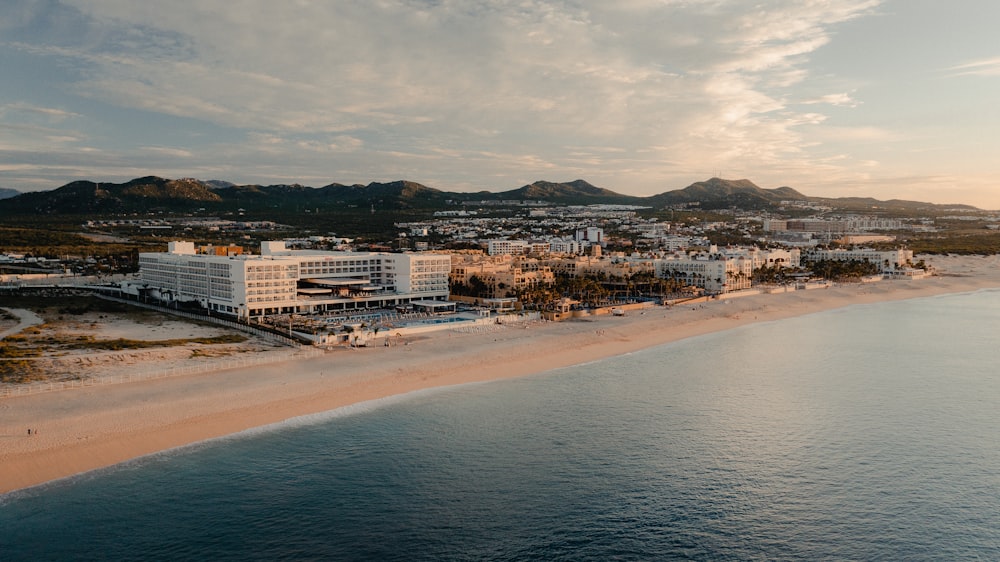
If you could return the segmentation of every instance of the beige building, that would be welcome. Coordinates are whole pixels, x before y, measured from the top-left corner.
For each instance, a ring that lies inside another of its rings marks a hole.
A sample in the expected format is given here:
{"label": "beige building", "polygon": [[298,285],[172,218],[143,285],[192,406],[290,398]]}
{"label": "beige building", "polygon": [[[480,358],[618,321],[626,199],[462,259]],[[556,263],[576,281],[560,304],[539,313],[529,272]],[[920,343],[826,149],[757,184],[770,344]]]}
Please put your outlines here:
{"label": "beige building", "polygon": [[450,278],[452,282],[472,286],[475,278],[490,289],[490,297],[501,298],[513,295],[516,291],[539,285],[552,285],[555,281],[555,275],[551,269],[541,261],[532,257],[512,255],[485,256],[480,254],[453,254]]}
{"label": "beige building", "polygon": [[642,272],[655,273],[654,259],[638,259],[622,256],[572,256],[570,257],[550,257],[541,261],[555,273],[573,277],[589,275],[607,279],[624,278]]}

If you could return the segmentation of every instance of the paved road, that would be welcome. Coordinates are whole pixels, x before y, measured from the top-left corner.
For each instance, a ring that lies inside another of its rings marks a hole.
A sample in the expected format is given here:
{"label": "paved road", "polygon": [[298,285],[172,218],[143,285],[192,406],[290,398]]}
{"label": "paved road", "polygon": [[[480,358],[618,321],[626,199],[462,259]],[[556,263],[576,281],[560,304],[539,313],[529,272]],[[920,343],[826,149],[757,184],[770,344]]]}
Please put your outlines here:
{"label": "paved road", "polygon": [[10,335],[16,334],[31,326],[43,324],[44,320],[29,310],[23,309],[15,309],[5,308],[5,310],[18,317],[19,321],[18,325],[6,330],[0,331],[0,340]]}

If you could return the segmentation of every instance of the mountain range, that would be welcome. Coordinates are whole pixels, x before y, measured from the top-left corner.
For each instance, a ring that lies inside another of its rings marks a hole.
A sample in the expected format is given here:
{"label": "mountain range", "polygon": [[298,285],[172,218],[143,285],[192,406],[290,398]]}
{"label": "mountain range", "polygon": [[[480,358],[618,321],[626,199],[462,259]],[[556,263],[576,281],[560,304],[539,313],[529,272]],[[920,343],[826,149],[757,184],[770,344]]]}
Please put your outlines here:
{"label": "mountain range", "polygon": [[959,207],[975,209],[964,205],[941,205],[901,200],[881,201],[870,198],[827,198],[809,197],[789,187],[763,189],[748,180],[729,180],[714,178],[648,197],[631,196],[594,186],[583,180],[560,183],[540,181],[504,192],[447,192],[409,181],[346,185],[334,183],[318,188],[295,184],[263,185],[239,185],[220,180],[172,179],[149,176],[119,184],[75,181],[51,191],[21,193],[3,200],[0,206],[0,215],[45,214],[95,214],[157,211],[183,212],[203,209],[209,211],[230,211],[240,209],[248,211],[311,209],[337,210],[356,207],[400,210],[445,208],[451,205],[484,201],[543,201],[555,204],[624,204],[660,208],[679,205],[696,205],[703,209],[738,208],[748,210],[774,210],[787,201],[809,202],[847,210],[866,210],[874,207],[915,211]]}

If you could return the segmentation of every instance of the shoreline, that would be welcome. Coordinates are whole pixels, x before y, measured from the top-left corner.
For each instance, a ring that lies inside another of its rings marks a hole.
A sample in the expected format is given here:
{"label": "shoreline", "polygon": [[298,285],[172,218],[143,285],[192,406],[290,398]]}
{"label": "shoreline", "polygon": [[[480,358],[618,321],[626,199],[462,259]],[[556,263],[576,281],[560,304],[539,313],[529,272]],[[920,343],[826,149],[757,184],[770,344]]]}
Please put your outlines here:
{"label": "shoreline", "polygon": [[932,256],[926,260],[940,275],[919,280],[889,280],[868,284],[839,284],[830,288],[723,299],[698,307],[651,308],[622,317],[598,316],[559,323],[543,323],[482,334],[465,334],[447,330],[392,347],[334,351],[321,357],[288,360],[253,367],[111,385],[88,387],[0,399],[0,495],[107,467],[152,454],[379,399],[402,396],[415,391],[533,375],[629,353],[693,337],[762,322],[774,321],[848,306],[1000,288],[1000,256],[972,257]]}

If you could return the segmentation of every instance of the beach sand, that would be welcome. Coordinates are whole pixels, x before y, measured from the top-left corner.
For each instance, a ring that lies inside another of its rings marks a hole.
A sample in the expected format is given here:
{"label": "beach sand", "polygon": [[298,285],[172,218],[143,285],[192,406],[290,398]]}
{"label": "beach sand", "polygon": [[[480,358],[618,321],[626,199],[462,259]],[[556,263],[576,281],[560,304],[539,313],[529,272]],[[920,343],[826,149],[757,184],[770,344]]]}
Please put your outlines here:
{"label": "beach sand", "polygon": [[618,355],[690,337],[753,323],[780,319],[852,305],[1000,287],[1000,258],[929,256],[923,259],[938,270],[938,276],[917,280],[896,280],[865,284],[839,284],[830,288],[724,299],[700,305],[651,308],[622,317],[607,315],[557,323],[543,322],[475,335],[448,330],[406,339],[404,344],[332,351],[320,357],[291,360],[254,367],[126,383],[95,386],[0,399],[0,494],[115,464],[149,454],[301,416],[422,389],[523,376]]}

